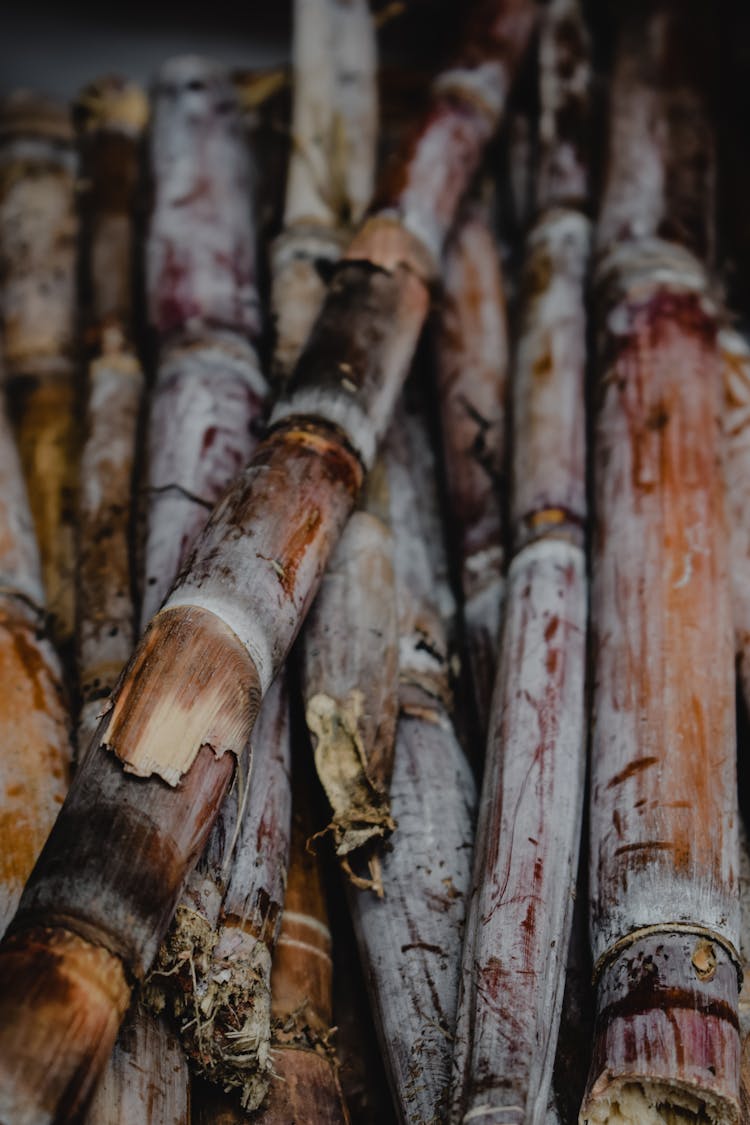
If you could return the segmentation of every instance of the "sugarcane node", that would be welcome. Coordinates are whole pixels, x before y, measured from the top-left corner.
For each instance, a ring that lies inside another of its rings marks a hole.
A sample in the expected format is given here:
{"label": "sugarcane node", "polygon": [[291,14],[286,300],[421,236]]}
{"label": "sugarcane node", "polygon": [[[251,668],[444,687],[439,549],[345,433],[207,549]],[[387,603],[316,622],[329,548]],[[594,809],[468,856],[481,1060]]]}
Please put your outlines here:
{"label": "sugarcane node", "polygon": [[343,484],[353,497],[358,495],[364,480],[364,472],[361,459],[342,428],[333,423],[318,419],[289,414],[270,429],[267,440],[268,445],[279,443],[283,446],[299,450],[301,455],[311,454],[320,458],[326,478]]}
{"label": "sugarcane node", "polygon": [[394,273],[400,266],[410,270],[427,285],[434,283],[439,275],[439,266],[427,246],[404,226],[396,211],[383,210],[367,219],[348,243],[340,264],[334,268],[334,275],[344,268],[347,262],[360,262],[362,266]]}
{"label": "sugarcane node", "polygon": [[[729,1091],[736,1090],[740,1058],[740,1043],[737,1010],[737,964],[723,946],[699,940],[714,951],[715,965],[709,975],[700,975],[693,960],[696,951],[695,934],[666,928],[641,934],[604,967],[598,983],[597,1032],[590,1073],[591,1083],[580,1115],[583,1125],[601,1125],[619,1111],[627,1121],[658,1121],[660,1112],[671,1112],[680,1124],[699,1120],[722,1125],[739,1122],[739,1106]],[[646,1061],[638,1045],[646,1036],[650,1047]]]}

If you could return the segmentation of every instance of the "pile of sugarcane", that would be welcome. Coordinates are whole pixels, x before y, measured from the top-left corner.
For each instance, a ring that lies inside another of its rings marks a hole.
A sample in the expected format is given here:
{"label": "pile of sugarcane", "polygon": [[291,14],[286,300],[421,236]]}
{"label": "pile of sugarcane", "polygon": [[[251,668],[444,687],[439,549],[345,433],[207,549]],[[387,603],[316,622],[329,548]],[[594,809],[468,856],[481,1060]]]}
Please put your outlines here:
{"label": "pile of sugarcane", "polygon": [[[479,0],[456,8],[463,36],[451,59],[423,79],[378,66],[375,24],[412,18],[404,4],[372,12],[366,0],[295,0],[290,72],[236,73],[198,56],[167,61],[148,94],[130,81],[106,77],[84,88],[71,109],[25,91],[0,105],[0,316],[5,393],[0,433],[0,1124],[403,1125],[734,1125],[750,1121],[750,858],[738,814],[735,671],[750,702],[750,338],[728,306],[716,251],[717,64],[708,0],[621,0],[590,32],[578,0]],[[592,90],[607,91],[607,113],[596,114]]]}

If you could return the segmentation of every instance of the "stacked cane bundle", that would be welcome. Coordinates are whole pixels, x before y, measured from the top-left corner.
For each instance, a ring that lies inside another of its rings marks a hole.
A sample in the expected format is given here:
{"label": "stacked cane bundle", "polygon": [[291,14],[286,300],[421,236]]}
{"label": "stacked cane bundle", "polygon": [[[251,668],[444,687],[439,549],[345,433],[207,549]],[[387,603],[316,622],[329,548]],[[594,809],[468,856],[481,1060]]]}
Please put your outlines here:
{"label": "stacked cane bundle", "polygon": [[[750,691],[750,502],[747,484],[750,345],[724,309],[716,283],[714,47],[701,0],[637,0],[588,25],[578,0],[478,0],[462,16],[462,39],[412,118],[399,86],[398,115],[378,122],[376,21],[366,0],[295,0],[291,76],[237,74],[198,56],[167,61],[149,93],[112,77],[86,86],[68,112],[25,92],[0,108],[0,307],[8,421],[0,425],[0,781],[0,1125],[386,1122],[521,1125],[738,1125],[750,1111],[746,844],[740,866],[734,659]],[[594,83],[609,83],[606,161],[598,167]],[[362,964],[367,998],[351,978],[354,956]],[[268,184],[285,146],[285,183]],[[505,157],[491,141],[506,118]],[[585,986],[589,940],[595,996]],[[388,20],[426,18],[397,9]]]}

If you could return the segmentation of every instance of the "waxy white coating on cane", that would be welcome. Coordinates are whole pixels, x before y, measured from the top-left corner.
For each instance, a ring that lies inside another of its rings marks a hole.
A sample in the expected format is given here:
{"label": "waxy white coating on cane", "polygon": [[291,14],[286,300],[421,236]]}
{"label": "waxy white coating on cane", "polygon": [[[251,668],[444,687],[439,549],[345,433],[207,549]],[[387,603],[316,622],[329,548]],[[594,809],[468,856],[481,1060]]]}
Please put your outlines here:
{"label": "waxy white coating on cane", "polygon": [[187,55],[167,62],[159,72],[154,97],[151,143],[154,202],[146,253],[146,278],[149,320],[163,339],[173,331],[194,333],[207,327],[227,327],[255,337],[260,328],[252,227],[249,220],[249,169],[236,93],[224,69],[211,61]]}

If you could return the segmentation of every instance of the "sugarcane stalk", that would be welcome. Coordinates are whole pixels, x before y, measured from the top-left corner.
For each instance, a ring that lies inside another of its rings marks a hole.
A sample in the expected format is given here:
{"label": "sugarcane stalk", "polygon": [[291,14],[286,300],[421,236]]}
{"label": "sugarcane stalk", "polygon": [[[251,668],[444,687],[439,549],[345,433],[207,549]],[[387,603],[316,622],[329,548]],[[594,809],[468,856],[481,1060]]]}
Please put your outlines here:
{"label": "sugarcane stalk", "polygon": [[21,892],[62,804],[68,785],[71,754],[69,724],[62,682],[62,671],[55,651],[44,631],[44,600],[39,559],[25,486],[13,435],[4,414],[0,414],[0,682],[0,728],[3,734],[0,768],[0,932],[4,932],[19,902]]}
{"label": "sugarcane stalk", "polygon": [[[150,422],[149,523],[145,557],[147,578],[144,602],[144,622],[161,602],[214,503],[252,453],[267,395],[254,347],[259,331],[253,225],[250,212],[249,162],[238,102],[228,77],[212,63],[190,57],[168,63],[158,85],[152,151],[156,198],[148,245],[150,310],[162,347]],[[247,788],[248,757],[197,870],[193,873],[159,956],[149,989],[150,1002],[160,1009],[167,1005],[178,1021],[184,1046],[200,1073],[228,1089],[239,1087],[243,1106],[256,1109],[266,1091],[270,1026],[270,963],[280,920],[288,846],[289,821],[287,700],[282,678],[270,694],[258,722],[252,761],[252,789]],[[183,279],[175,283],[171,262],[184,261]],[[173,299],[165,322],[165,288],[174,283]],[[193,199],[186,215],[184,198]]]}
{"label": "sugarcane stalk", "polygon": [[[103,707],[134,647],[135,615],[131,561],[134,515],[133,492],[138,428],[143,375],[135,343],[135,246],[142,191],[141,142],[148,115],[148,102],[139,86],[104,78],[81,91],[74,108],[82,175],[83,284],[90,315],[85,337],[90,350],[84,445],[82,449],[78,523],[77,658],[82,704],[78,722],[78,745],[87,748]],[[131,1010],[86,1114],[91,1125],[120,1125],[144,1119],[152,1125],[181,1125],[188,1117],[188,1066],[174,1032],[136,1004]]]}
{"label": "sugarcane stalk", "polygon": [[[591,932],[597,987],[597,1024],[588,1086],[581,1111],[581,1122],[707,1122],[718,1125],[739,1121],[738,948],[736,746],[732,630],[724,487],[718,465],[721,363],[717,340],[719,320],[703,260],[713,249],[713,145],[703,75],[711,71],[710,32],[697,9],[663,3],[622,13],[610,111],[610,153],[600,218],[597,274],[600,397],[595,444],[595,532],[592,599],[594,673],[591,814]],[[631,177],[635,161],[641,170],[637,187]]]}
{"label": "sugarcane stalk", "polygon": [[367,0],[296,0],[294,5],[293,72],[293,98],[290,156],[287,179],[283,230],[271,247],[272,309],[276,333],[274,364],[275,375],[284,382],[290,377],[322,303],[331,266],[341,257],[354,225],[359,222],[372,197],[377,119],[375,33]]}
{"label": "sugarcane stalk", "polygon": [[157,961],[147,989],[151,1004],[160,1009],[167,1002],[180,1027],[182,1041],[197,1072],[225,1090],[237,1091],[241,1107],[256,1110],[267,1092],[270,1068],[271,956],[280,928],[288,857],[291,804],[289,781],[290,735],[285,677],[279,677],[268,693],[253,734],[251,767],[225,802],[203,857],[190,879]]}
{"label": "sugarcane stalk", "polygon": [[74,539],[77,435],[76,296],[76,248],[77,226],[75,195],[76,166],[72,132],[67,107],[21,90],[5,100],[0,108],[0,271],[2,275],[2,319],[5,377],[9,413],[16,433],[41,555],[42,572],[53,640],[64,646],[72,640],[74,631]]}
{"label": "sugarcane stalk", "polygon": [[513,543],[483,781],[472,893],[463,961],[452,1113],[457,1121],[487,1120],[520,1125],[542,1125],[547,1113],[562,1000],[578,858],[585,774],[585,683],[587,595],[584,531],[586,517],[584,380],[586,359],[585,284],[590,244],[590,224],[585,215],[587,149],[579,142],[585,135],[589,65],[587,35],[577,0],[553,0],[544,17],[540,43],[541,113],[537,217],[527,237],[521,288],[520,332],[513,378],[513,429],[511,515]]}
{"label": "sugarcane stalk", "polygon": [[310,605],[332,547],[343,529],[403,381],[427,312],[430,280],[461,197],[502,112],[509,86],[534,24],[535,9],[530,0],[481,5],[473,15],[460,65],[438,78],[430,113],[382,190],[380,210],[364,223],[345,253],[287,395],[272,414],[272,430],[213,514],[167,600],[140,642],[33,874],[7,940],[0,948],[0,1116],[40,1118],[74,1111],[106,1056],[129,998],[132,982],[144,978],[176,906],[185,879],[200,853],[249,737],[262,696],[283,661]]}
{"label": "sugarcane stalk", "polygon": [[156,85],[150,146],[154,199],[146,250],[148,316],[159,346],[157,377],[149,408],[147,485],[148,502],[144,589],[141,616],[144,627],[159,608],[218,497],[247,461],[256,441],[251,429],[261,416],[267,391],[255,347],[261,329],[254,233],[250,210],[250,168],[236,92],[223,68],[210,61],[188,56],[171,60],[161,70]]}
{"label": "sugarcane stalk", "polygon": [[131,1011],[120,1032],[115,1049],[93,1096],[84,1119],[87,1125],[133,1125],[137,1121],[150,1125],[186,1125],[190,1120],[190,1086],[187,1062],[177,1037],[165,1023],[144,1010],[137,1008]]}
{"label": "sugarcane stalk", "polygon": [[307,846],[314,824],[311,805],[312,779],[300,754],[293,759],[294,789],[290,860],[281,930],[273,957],[272,992],[273,1039],[271,1048],[273,1076],[267,1102],[257,1117],[265,1125],[286,1125],[291,1121],[318,1122],[322,1125],[348,1125],[349,1117],[339,1082],[332,1027],[332,945],[320,860]]}
{"label": "sugarcane stalk", "polygon": [[476,730],[482,744],[486,733],[499,636],[505,561],[503,494],[505,485],[506,419],[505,408],[508,354],[506,309],[498,252],[486,208],[477,205],[465,218],[450,241],[443,265],[443,292],[436,341],[436,370],[440,409],[441,435],[449,508],[463,600],[463,618],[469,669],[470,697]]}
{"label": "sugarcane stalk", "polygon": [[[370,872],[364,881],[379,887],[373,845],[392,831],[387,792],[391,769],[396,716],[396,620],[390,532],[387,523],[387,488],[383,472],[376,471],[367,496],[352,516],[334,552],[306,627],[303,644],[303,694],[317,772],[334,814],[329,826],[337,853],[351,878],[360,879],[350,864],[354,853],[369,852]],[[336,0],[310,4],[303,0],[296,7],[294,52],[295,108],[284,231],[274,248],[274,291],[277,310],[276,362],[282,379],[298,359],[302,344],[321,308],[326,283],[319,269],[321,256],[331,264],[339,257],[353,221],[359,220],[373,190],[376,109],[374,28],[366,4],[343,5]],[[310,243],[310,232],[328,242],[324,251]]]}
{"label": "sugarcane stalk", "polygon": [[409,418],[409,433],[403,413],[389,434],[387,449],[399,612],[399,715],[391,798],[397,829],[381,860],[384,897],[379,899],[369,891],[350,888],[350,907],[394,1103],[400,1122],[425,1123],[446,1118],[465,901],[469,888],[475,795],[473,776],[451,723],[448,651],[436,588],[434,561],[442,547],[429,536],[435,525],[420,518],[433,480],[418,471],[428,437],[416,418]]}
{"label": "sugarcane stalk", "polygon": [[78,500],[77,644],[78,680],[82,699],[78,725],[78,745],[87,748],[105,702],[134,647],[135,637],[131,543],[133,535],[132,498],[143,374],[135,342],[134,309],[136,223],[142,187],[141,142],[148,115],[148,103],[140,87],[106,78],[83,89],[74,108],[82,176],[81,209],[85,252],[82,271],[90,305],[86,339],[90,349],[84,442],[81,453],[81,482]]}
{"label": "sugarcane stalk", "polygon": [[364,500],[351,517],[335,550],[305,628],[302,652],[302,691],[317,773],[334,814],[328,827],[346,875],[357,884],[384,893],[380,878],[379,844],[394,830],[388,793],[392,771],[397,713],[398,647],[392,537],[389,525],[387,476],[379,461],[369,479]]}
{"label": "sugarcane stalk", "polygon": [[[588,855],[582,847],[579,859],[579,869],[565,976],[565,986],[554,1066],[554,1092],[563,1125],[577,1125],[579,1110],[587,1081],[594,1028],[594,991],[592,983],[592,965],[588,934]],[[583,823],[587,823],[586,809]]]}

